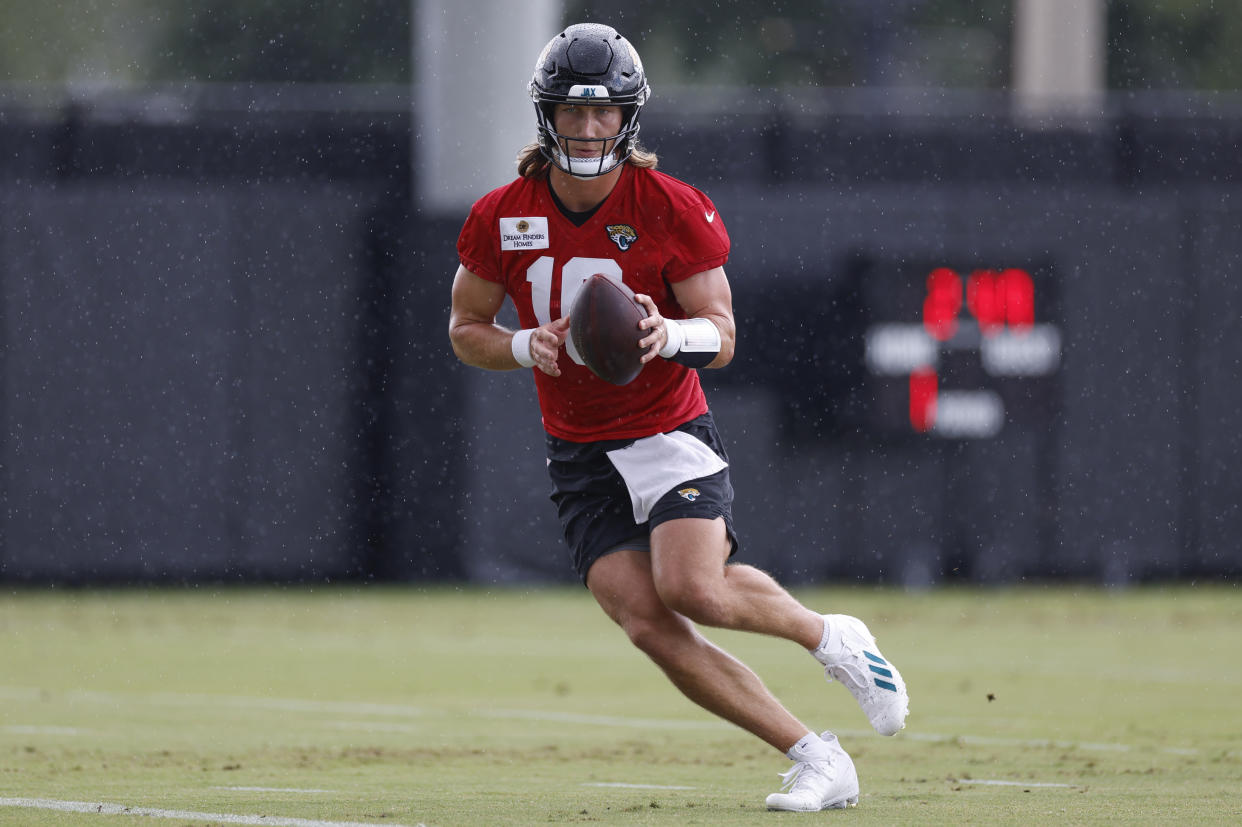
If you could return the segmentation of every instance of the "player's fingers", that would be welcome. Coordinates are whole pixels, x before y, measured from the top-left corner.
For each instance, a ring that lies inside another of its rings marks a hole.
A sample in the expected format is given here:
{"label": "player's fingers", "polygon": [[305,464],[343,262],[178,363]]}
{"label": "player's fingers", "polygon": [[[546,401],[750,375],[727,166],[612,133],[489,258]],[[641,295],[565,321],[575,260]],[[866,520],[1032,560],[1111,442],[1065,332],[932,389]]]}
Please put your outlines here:
{"label": "player's fingers", "polygon": [[546,354],[536,358],[536,367],[546,374],[552,376],[560,376],[560,370],[555,356],[549,358]]}
{"label": "player's fingers", "polygon": [[568,337],[568,316],[566,319],[552,321],[536,329],[532,336],[532,343],[538,341],[544,343],[552,353],[552,359],[556,358],[556,351],[562,346]]}
{"label": "player's fingers", "polygon": [[658,350],[663,344],[666,339],[667,334],[663,319],[659,319],[657,325],[651,328],[649,334],[638,340],[637,344],[639,348],[646,349],[653,349]]}
{"label": "player's fingers", "polygon": [[650,335],[644,337],[638,341],[638,346],[646,350],[640,360],[643,365],[655,358],[667,340],[667,330],[663,319],[661,318],[657,327],[651,330]]}
{"label": "player's fingers", "polygon": [[648,312],[648,317],[639,323],[642,329],[650,329],[658,325],[662,324],[663,320],[656,305],[649,295],[640,293],[635,295],[635,299]]}
{"label": "player's fingers", "polygon": [[562,339],[554,332],[545,328],[539,328],[532,333],[530,349],[532,358],[534,358],[538,369],[551,376],[560,376],[560,370],[557,363]]}
{"label": "player's fingers", "polygon": [[532,351],[536,353],[536,358],[546,361],[554,361],[561,342],[555,332],[547,330],[539,330],[532,338]]}

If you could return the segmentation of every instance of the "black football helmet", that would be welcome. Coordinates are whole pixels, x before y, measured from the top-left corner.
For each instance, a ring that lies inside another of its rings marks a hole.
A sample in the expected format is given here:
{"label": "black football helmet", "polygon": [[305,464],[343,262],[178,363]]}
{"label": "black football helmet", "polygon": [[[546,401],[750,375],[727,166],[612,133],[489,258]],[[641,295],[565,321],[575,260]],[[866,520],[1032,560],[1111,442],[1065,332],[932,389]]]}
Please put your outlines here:
{"label": "black football helmet", "polygon": [[[649,97],[650,91],[639,55],[630,43],[613,28],[605,25],[587,23],[570,26],[550,41],[539,56],[528,88],[536,109],[539,147],[546,159],[562,171],[579,178],[591,178],[607,173],[626,160],[633,151],[639,129],[639,112]],[[560,103],[620,106],[622,111],[622,129],[617,135],[597,140],[604,144],[614,140],[613,152],[590,158],[572,158],[566,153],[563,138],[555,129],[553,115],[555,105]]]}

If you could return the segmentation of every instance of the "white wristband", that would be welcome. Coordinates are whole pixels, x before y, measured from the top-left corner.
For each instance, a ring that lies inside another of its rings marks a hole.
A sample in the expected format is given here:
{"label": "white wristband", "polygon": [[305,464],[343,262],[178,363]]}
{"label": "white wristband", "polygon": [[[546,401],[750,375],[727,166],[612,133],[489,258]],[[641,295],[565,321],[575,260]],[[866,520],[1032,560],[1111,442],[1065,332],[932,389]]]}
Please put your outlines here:
{"label": "white wristband", "polygon": [[684,340],[684,336],[681,325],[678,321],[665,318],[666,342],[659,351],[659,355],[666,359],[670,359],[680,351]]}
{"label": "white wristband", "polygon": [[511,340],[511,352],[517,362],[523,367],[532,367],[536,364],[535,359],[531,356],[530,345],[531,337],[535,329],[523,329],[515,332]]}
{"label": "white wristband", "polygon": [[668,335],[668,340],[660,350],[660,354],[665,359],[670,359],[683,351],[687,353],[706,353],[715,354],[720,353],[720,329],[709,319],[692,318],[694,319],[664,319],[664,329]]}
{"label": "white wristband", "polygon": [[688,367],[697,368],[705,367],[715,359],[722,346],[722,339],[719,329],[710,319],[697,317],[683,320],[666,320],[667,344],[658,352],[662,357],[676,361]]}

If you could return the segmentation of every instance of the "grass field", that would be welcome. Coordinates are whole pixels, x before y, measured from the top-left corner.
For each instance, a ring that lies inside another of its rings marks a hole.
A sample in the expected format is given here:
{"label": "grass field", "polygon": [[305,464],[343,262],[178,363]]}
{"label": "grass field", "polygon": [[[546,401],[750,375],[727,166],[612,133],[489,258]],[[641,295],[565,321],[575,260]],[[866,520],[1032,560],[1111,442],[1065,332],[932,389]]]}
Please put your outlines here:
{"label": "grass field", "polygon": [[813,727],[835,730],[859,767],[863,794],[858,809],[807,815],[767,813],[762,803],[789,762],[749,736],[716,721],[681,698],[606,620],[583,590],[213,589],[130,591],[17,590],[0,594],[0,825],[262,824],[507,825],[559,823],[722,825],[838,820],[858,824],[1242,824],[1242,595],[1235,586],[1104,591],[1074,588],[908,593],[871,589],[799,592],[808,605],[864,617],[909,682],[913,709],[906,731],[893,739],[874,736],[847,691],[824,682],[816,663],[790,643],[722,632],[708,635],[749,662],[795,713]]}

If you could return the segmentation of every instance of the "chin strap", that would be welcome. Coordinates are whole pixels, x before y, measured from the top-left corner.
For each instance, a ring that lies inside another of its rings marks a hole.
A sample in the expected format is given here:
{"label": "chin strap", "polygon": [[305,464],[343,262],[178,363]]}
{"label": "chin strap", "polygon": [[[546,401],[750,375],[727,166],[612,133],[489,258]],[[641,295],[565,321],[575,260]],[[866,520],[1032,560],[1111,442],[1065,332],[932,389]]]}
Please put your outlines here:
{"label": "chin strap", "polygon": [[557,148],[555,152],[559,167],[574,177],[584,179],[594,178],[605,174],[616,168],[621,162],[615,152],[601,158],[575,158],[567,156],[564,152]]}

